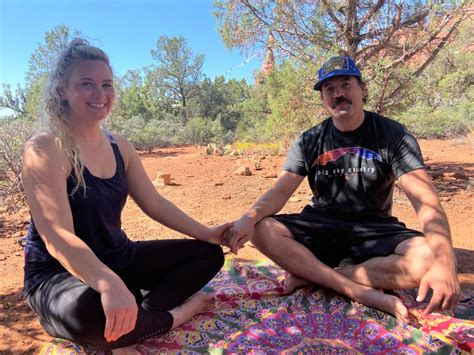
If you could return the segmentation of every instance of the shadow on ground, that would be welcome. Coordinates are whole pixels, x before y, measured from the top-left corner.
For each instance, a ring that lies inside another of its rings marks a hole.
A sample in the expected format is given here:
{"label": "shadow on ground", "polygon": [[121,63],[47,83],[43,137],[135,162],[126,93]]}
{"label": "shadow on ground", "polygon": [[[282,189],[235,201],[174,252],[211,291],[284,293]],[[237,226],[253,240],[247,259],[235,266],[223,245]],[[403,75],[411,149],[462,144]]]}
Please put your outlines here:
{"label": "shadow on ground", "polygon": [[[26,300],[20,296],[22,288],[9,291],[5,294],[0,295],[0,327],[4,328],[5,334],[0,343],[0,354],[17,354],[20,352],[14,349],[22,349],[21,354],[36,354],[40,352],[39,344],[50,339],[43,330],[39,327],[37,317],[27,304]],[[19,344],[19,338],[21,343]]]}

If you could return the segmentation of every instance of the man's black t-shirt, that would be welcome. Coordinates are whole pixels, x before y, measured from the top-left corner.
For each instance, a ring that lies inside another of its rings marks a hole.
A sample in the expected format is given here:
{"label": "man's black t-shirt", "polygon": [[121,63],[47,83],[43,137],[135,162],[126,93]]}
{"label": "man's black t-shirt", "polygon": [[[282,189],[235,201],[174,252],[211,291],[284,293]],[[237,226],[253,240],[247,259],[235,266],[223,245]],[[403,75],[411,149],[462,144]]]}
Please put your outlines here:
{"label": "man's black t-shirt", "polygon": [[332,119],[329,118],[301,134],[290,148],[283,170],[307,177],[313,193],[313,207],[344,215],[368,215],[386,217],[391,215],[393,187],[395,179],[408,172],[425,167],[417,140],[400,123],[366,110],[363,124],[353,132],[343,132],[334,127]]}

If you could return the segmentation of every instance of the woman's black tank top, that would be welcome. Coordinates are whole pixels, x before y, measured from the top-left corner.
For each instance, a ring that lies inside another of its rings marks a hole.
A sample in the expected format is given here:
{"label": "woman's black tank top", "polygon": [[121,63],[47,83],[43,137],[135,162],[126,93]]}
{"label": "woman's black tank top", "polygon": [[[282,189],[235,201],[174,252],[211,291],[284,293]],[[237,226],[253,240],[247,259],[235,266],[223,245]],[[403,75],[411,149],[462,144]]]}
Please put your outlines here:
{"label": "woman's black tank top", "polygon": [[[68,197],[72,213],[75,234],[84,241],[101,261],[109,267],[116,270],[124,267],[130,263],[134,256],[136,248],[135,242],[128,239],[121,227],[121,213],[126,201],[128,190],[126,180],[124,163],[118,147],[111,134],[107,132],[108,139],[113,149],[116,162],[116,173],[110,178],[104,179],[93,176],[88,169],[84,166],[84,178],[87,186],[85,197],[83,188],[79,188],[72,196],[71,193],[75,185],[75,180],[71,172],[67,179],[67,187]],[[35,226],[33,219],[31,218],[25,250],[25,258],[24,293],[27,294],[42,282],[57,273],[66,270],[49,253]]]}

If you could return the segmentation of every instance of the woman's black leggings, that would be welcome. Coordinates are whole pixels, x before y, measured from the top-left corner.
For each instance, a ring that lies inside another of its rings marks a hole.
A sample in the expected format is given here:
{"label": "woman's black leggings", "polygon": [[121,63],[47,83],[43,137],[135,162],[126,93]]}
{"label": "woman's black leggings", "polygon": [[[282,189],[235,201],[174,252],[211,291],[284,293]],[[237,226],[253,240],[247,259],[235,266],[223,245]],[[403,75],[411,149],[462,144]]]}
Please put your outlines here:
{"label": "woman's black leggings", "polygon": [[[178,306],[208,283],[222,267],[224,259],[221,247],[197,240],[155,240],[138,242],[136,254],[133,260],[127,268],[116,272],[135,296],[138,304],[138,316],[135,329],[113,342],[107,342],[104,337],[105,319],[99,293],[89,287],[67,272],[59,273],[42,283],[29,294],[28,301],[32,309],[39,315],[41,324],[49,335],[71,340],[92,349],[110,350],[138,343],[149,337],[167,332],[172,328],[173,317],[168,311]],[[143,297],[141,290],[150,291]]]}

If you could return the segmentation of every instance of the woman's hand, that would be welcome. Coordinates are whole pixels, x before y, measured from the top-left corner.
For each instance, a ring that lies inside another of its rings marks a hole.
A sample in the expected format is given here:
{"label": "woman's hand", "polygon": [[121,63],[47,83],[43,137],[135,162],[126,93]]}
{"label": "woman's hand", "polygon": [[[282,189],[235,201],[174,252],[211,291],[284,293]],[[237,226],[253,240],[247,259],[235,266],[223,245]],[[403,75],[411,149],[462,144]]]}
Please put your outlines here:
{"label": "woman's hand", "polygon": [[229,247],[230,235],[230,228],[231,228],[233,224],[231,223],[225,223],[223,224],[218,226],[212,227],[208,227],[208,237],[202,240],[204,240],[210,243],[224,246]]}
{"label": "woman's hand", "polygon": [[128,333],[134,329],[136,324],[138,309],[135,298],[125,285],[121,280],[116,280],[113,282],[108,284],[103,292],[101,292],[101,302],[103,307],[106,320],[104,334],[104,338],[109,342],[115,341],[122,336]]}

